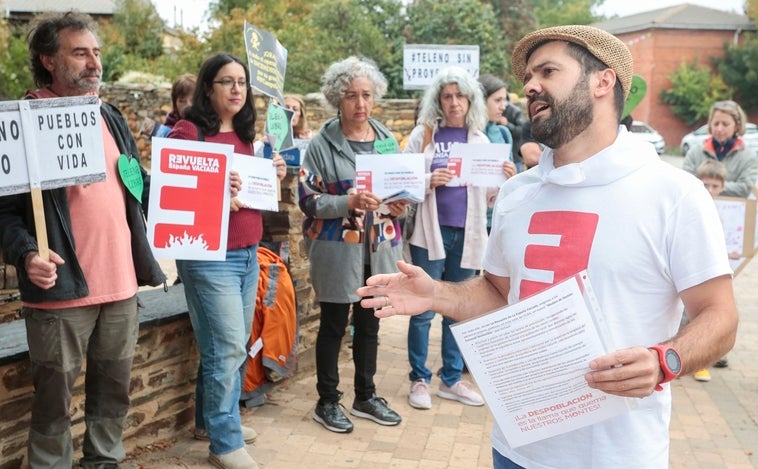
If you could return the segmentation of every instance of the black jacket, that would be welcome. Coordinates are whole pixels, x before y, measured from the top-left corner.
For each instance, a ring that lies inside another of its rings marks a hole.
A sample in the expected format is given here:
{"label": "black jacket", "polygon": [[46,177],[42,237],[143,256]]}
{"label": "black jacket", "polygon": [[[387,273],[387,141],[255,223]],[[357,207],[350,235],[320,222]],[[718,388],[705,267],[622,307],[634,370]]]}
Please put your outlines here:
{"label": "black jacket", "polygon": [[[75,253],[66,187],[42,191],[44,211],[49,248],[59,254],[66,262],[57,268],[58,277],[55,286],[48,290],[40,289],[29,280],[24,263],[27,253],[38,250],[31,198],[29,193],[0,197],[0,243],[2,247],[4,262],[14,265],[18,272],[19,289],[23,301],[34,302],[56,301],[80,298],[89,294],[88,287]],[[149,177],[143,168],[144,189],[142,205],[133,197],[126,197],[126,214],[131,233],[132,254],[138,284],[156,286],[165,282],[166,278],[150,249],[146,234],[146,210],[142,209],[148,205]],[[123,117],[117,108],[104,102],[101,106],[101,114],[121,153],[132,157],[139,154],[135,141]],[[113,252],[114,256],[124,254]]]}

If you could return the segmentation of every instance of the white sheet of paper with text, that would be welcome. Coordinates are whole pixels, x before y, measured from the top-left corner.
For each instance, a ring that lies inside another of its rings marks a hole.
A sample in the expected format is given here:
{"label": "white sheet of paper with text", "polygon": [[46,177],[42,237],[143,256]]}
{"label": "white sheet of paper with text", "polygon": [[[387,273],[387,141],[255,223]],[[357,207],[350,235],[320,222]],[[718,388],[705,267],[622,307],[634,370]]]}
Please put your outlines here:
{"label": "white sheet of paper with text", "polygon": [[606,354],[610,346],[605,324],[585,272],[576,275],[524,300],[480,317],[452,325],[451,329],[468,367],[479,387],[495,419],[511,447],[517,447],[577,429],[612,417],[629,410],[634,404],[633,400],[607,394],[589,387],[584,377],[593,358]]}

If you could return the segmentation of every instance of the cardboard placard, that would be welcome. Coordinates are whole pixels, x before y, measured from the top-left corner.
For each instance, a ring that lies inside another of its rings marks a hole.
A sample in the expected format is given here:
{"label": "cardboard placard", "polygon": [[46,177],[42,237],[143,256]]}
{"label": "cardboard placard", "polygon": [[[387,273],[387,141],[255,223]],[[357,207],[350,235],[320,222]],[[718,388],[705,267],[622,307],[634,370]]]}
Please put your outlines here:
{"label": "cardboard placard", "polygon": [[713,198],[722,223],[727,246],[727,251],[731,254],[735,253],[747,258],[752,257],[756,251],[756,199],[718,196],[720,197]]}

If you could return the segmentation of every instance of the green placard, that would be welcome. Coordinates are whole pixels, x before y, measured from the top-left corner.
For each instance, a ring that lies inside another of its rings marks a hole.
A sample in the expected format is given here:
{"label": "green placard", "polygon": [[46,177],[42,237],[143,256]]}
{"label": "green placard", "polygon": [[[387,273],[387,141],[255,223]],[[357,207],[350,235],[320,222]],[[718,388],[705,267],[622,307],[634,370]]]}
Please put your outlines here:
{"label": "green placard", "polygon": [[633,75],[631,83],[630,92],[626,100],[622,116],[622,118],[628,116],[637,105],[641,102],[645,95],[647,90],[647,83],[640,75]]}
{"label": "green placard", "polygon": [[119,174],[123,183],[131,195],[135,197],[135,199],[141,203],[144,183],[138,158],[129,158],[126,154],[121,154],[118,159],[118,168]]}
{"label": "green placard", "polygon": [[374,148],[378,154],[390,154],[397,153],[398,147],[396,141],[392,138],[388,138],[381,140],[377,139],[374,143]]}

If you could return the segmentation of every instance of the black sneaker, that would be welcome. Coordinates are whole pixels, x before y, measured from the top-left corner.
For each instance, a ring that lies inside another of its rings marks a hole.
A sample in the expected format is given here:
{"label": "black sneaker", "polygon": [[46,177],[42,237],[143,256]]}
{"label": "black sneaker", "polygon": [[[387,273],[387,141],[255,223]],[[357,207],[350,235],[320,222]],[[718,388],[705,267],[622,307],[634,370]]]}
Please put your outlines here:
{"label": "black sneaker", "polygon": [[714,364],[714,367],[719,368],[724,368],[728,367],[728,359],[725,357],[723,357]]}
{"label": "black sneaker", "polygon": [[342,411],[341,407],[344,407],[338,402],[318,402],[312,415],[313,419],[324,426],[328,430],[339,433],[350,433],[353,429],[353,424]]}
{"label": "black sneaker", "polygon": [[355,400],[351,409],[350,413],[355,416],[372,420],[380,425],[393,426],[399,424],[402,419],[397,413],[388,407],[387,402],[384,398],[374,396],[369,399],[364,401]]}

